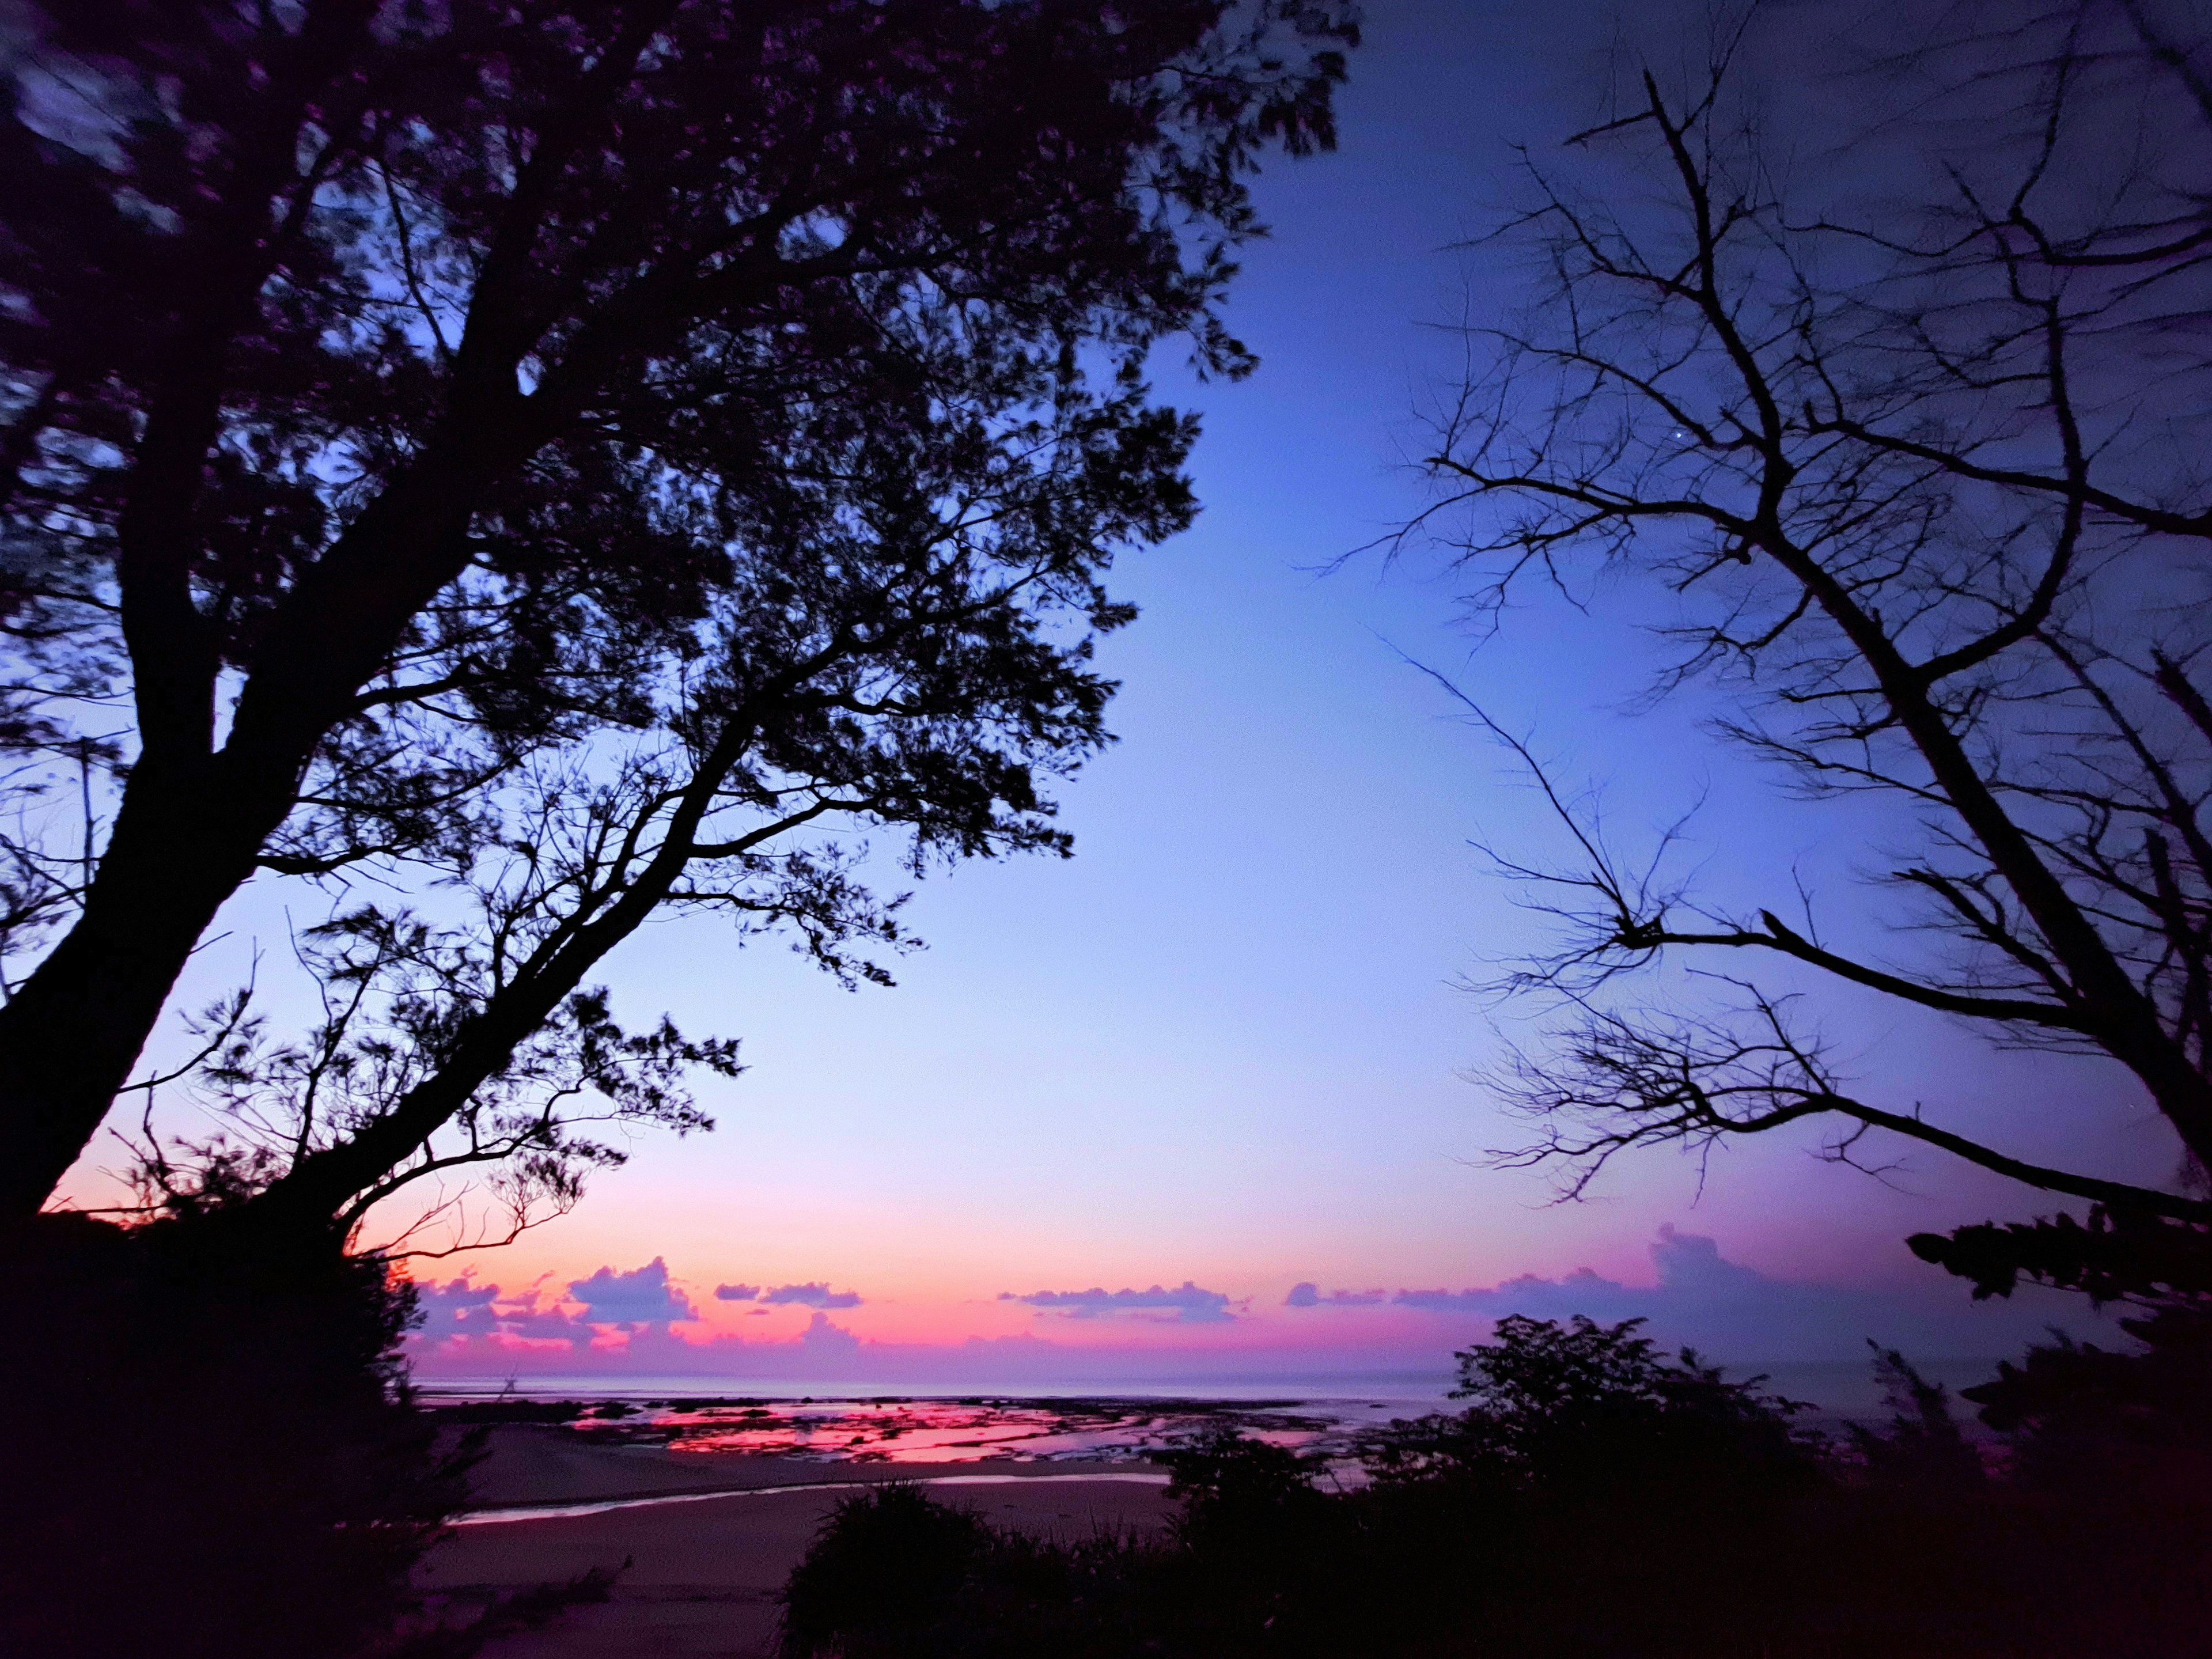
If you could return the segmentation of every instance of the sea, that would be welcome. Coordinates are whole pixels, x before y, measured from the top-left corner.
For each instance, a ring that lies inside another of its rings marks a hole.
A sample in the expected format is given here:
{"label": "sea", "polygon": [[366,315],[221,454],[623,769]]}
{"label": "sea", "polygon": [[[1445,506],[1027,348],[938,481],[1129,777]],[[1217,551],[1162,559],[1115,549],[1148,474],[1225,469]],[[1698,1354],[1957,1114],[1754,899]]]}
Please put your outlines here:
{"label": "sea", "polygon": [[[740,1452],[815,1462],[949,1464],[976,1461],[1133,1462],[1221,1429],[1347,1466],[1362,1442],[1395,1420],[1455,1410],[1449,1374],[1390,1373],[1074,1381],[1055,1384],[931,1383],[910,1391],[878,1381],[590,1375],[425,1379],[418,1385],[425,1404],[470,1415],[553,1423],[605,1443],[653,1443],[676,1452]],[[1766,1376],[1765,1390],[1808,1405],[1800,1422],[1833,1431],[1847,1422],[1881,1420],[1888,1412],[1867,1365],[1795,1363],[1729,1369],[1731,1376]],[[1995,1360],[1955,1359],[1922,1363],[1923,1375],[1954,1390],[1994,1376]]]}

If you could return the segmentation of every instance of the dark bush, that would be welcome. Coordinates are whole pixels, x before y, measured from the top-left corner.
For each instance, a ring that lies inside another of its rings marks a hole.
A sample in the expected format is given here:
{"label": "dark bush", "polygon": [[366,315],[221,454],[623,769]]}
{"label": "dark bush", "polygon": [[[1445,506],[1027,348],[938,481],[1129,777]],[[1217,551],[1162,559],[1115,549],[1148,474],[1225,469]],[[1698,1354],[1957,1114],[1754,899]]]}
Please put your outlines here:
{"label": "dark bush", "polygon": [[2021,1364],[2002,1364],[1996,1380],[1964,1391],[1980,1407],[1982,1420],[2012,1441],[2022,1476],[2039,1485],[2075,1493],[2114,1485],[2124,1474],[2137,1483],[2185,1467],[2200,1475],[2212,1461],[2212,1307],[2195,1303],[2172,1304],[2119,1322],[2142,1346],[2136,1352],[2115,1352],[2055,1333],[2052,1342],[2030,1348]]}
{"label": "dark bush", "polygon": [[1874,1352],[1874,1372],[1893,1414],[1886,1430],[1857,1424],[1850,1425],[1848,1438],[1869,1480],[1929,1492],[1980,1488],[1988,1478],[1984,1459],[1966,1436],[1953,1413],[1949,1389],[1924,1377],[1897,1351],[1869,1342]]}
{"label": "dark bush", "polygon": [[783,1654],[790,1659],[1128,1659],[1128,1656],[1186,1652],[1189,1633],[1204,1626],[1213,1603],[1194,1591],[1188,1554],[1108,1532],[1066,1541],[1043,1541],[994,1528],[966,1512],[935,1504],[916,1488],[891,1486],[847,1501],[832,1515],[787,1587]]}
{"label": "dark bush", "polygon": [[414,1314],[413,1290],[377,1260],[347,1257],[334,1243],[272,1244],[219,1211],[125,1229],[65,1212],[14,1224],[3,1240],[21,1336],[5,1368],[0,1409],[9,1427],[0,1482],[15,1541],[0,1557],[0,1652],[125,1659],[314,1659],[367,1650],[388,1639],[408,1602],[408,1570],[465,1498],[465,1456],[441,1453],[429,1419],[413,1407],[398,1346]]}
{"label": "dark bush", "polygon": [[974,1566],[993,1540],[989,1528],[967,1511],[934,1504],[916,1486],[895,1483],[842,1500],[825,1524],[784,1590],[786,1652],[812,1655],[830,1645],[925,1630],[967,1581]]}

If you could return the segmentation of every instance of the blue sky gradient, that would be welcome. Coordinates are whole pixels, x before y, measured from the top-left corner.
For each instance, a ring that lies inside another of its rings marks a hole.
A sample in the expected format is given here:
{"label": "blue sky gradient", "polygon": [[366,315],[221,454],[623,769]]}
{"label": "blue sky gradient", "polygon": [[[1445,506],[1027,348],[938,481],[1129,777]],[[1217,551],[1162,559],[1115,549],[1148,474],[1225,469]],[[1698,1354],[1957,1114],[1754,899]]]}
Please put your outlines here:
{"label": "blue sky gradient", "polygon": [[[896,965],[898,988],[848,994],[769,941],[743,949],[708,921],[654,926],[606,965],[623,1010],[744,1038],[748,1074],[703,1091],[720,1131],[686,1141],[646,1138],[573,1215],[486,1259],[439,1319],[507,1285],[510,1332],[568,1343],[593,1310],[667,1334],[676,1303],[702,1316],[693,1334],[940,1349],[969,1342],[1219,1343],[1311,1367],[1325,1354],[1437,1364],[1501,1310],[1682,1311],[1674,1325],[1747,1359],[1856,1353],[1872,1322],[1927,1352],[1994,1355],[2034,1332],[2052,1310],[1985,1309],[1902,1249],[1904,1233],[2034,1208],[2016,1188],[1917,1153],[1886,1184],[1811,1158],[1813,1133],[1692,1160],[1658,1152],[1621,1164],[1583,1204],[1555,1207],[1543,1174],[1485,1168],[1482,1155],[1525,1135],[1468,1076],[1498,1054],[1492,1010],[1455,982],[1540,940],[1470,839],[1540,853],[1555,834],[1499,753],[1407,657],[1442,669],[1573,777],[1602,783],[1612,823],[1630,842],[1704,795],[1690,849],[1716,897],[1770,898],[1802,866],[1850,939],[1849,883],[1881,821],[1791,804],[1699,732],[1700,694],[1635,713],[1658,659],[1636,592],[1599,588],[1590,611],[1534,601],[1480,647],[1456,624],[1454,580],[1432,556],[1358,553],[1419,507],[1419,410],[1461,360],[1451,324],[1520,302],[1506,276],[1453,248],[1508,191],[1516,138],[1541,149],[1590,118],[1613,27],[1606,9],[1466,0],[1376,0],[1344,102],[1341,154],[1271,170],[1259,192],[1275,234],[1251,252],[1231,317],[1265,362],[1249,383],[1191,386],[1165,364],[1161,388],[1206,416],[1194,472],[1207,509],[1195,531],[1121,571],[1143,618],[1104,647],[1121,743],[1064,791],[1074,860],[969,867],[921,884],[908,918],[932,948]],[[2161,1135],[2113,1104],[2112,1083],[2089,1067],[1990,1053],[1944,1027],[1829,999],[1830,1021],[1885,1098],[1943,1103],[1966,1127],[2002,1123],[2014,1150],[2156,1178],[2171,1156]],[[211,988],[231,981],[256,944],[281,949],[282,920],[249,891],[198,971]]]}

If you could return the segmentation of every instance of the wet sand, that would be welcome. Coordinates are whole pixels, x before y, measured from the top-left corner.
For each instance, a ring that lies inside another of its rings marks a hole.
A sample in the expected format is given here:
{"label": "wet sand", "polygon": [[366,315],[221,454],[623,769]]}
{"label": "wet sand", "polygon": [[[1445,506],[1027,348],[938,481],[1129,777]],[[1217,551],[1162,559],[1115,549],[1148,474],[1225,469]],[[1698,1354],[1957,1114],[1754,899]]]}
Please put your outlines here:
{"label": "wet sand", "polygon": [[941,1464],[826,1463],[745,1455],[672,1453],[654,1447],[587,1445],[548,1431],[510,1426],[494,1431],[491,1455],[477,1474],[477,1501],[489,1515],[621,1503],[624,1508],[464,1524],[425,1560],[419,1576],[427,1591],[451,1597],[456,1609],[480,1605],[497,1594],[629,1564],[607,1602],[574,1608],[543,1629],[500,1638],[485,1648],[486,1659],[611,1659],[659,1655],[758,1659],[773,1650],[778,1608],[775,1597],[820,1524],[855,1482],[933,1480],[933,1495],[972,1509],[996,1523],[1046,1535],[1082,1536],[1101,1528],[1155,1529],[1172,1513],[1161,1485],[1131,1480],[1145,1466],[996,1462]]}

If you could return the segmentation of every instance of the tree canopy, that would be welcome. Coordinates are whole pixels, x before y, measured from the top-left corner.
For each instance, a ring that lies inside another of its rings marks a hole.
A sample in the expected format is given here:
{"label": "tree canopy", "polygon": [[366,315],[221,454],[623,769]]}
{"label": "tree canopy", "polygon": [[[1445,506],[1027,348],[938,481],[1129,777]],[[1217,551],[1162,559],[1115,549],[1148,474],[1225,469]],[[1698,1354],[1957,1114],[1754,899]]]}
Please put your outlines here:
{"label": "tree canopy", "polygon": [[855,874],[855,831],[887,825],[913,861],[1066,847],[1042,786],[1107,739],[1088,637],[1130,617],[1099,585],[1110,556],[1188,523],[1189,420],[1149,398],[1146,356],[1179,334],[1206,374],[1253,366],[1217,310],[1255,222],[1245,180],[1265,151],[1325,148],[1352,19],[1334,3],[1170,0],[1124,9],[1056,0],[640,0],[639,4],[94,3],[39,8],[10,47],[0,246],[1,621],[11,663],[1,732],[14,759],[0,908],[0,1099],[10,1206],[40,1205],[105,1117],[216,910],[250,878],[322,884],[339,902],[300,949],[322,984],[325,1018],[295,1038],[270,1034],[246,1000],[210,1012],[200,1059],[240,1139],[149,1158],[171,1197],[240,1184],[301,1212],[354,1217],[393,1180],[493,1157],[524,1192],[563,1199],[581,1164],[619,1154],[562,1128],[574,1099],[614,1115],[697,1125],[680,1073],[736,1064],[730,1045],[619,1028],[585,975],[660,904],[724,910],[748,927],[787,926],[834,972],[878,975],[862,947],[900,939],[894,908]]}

